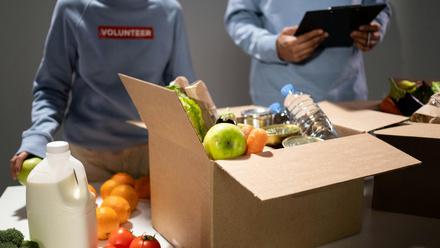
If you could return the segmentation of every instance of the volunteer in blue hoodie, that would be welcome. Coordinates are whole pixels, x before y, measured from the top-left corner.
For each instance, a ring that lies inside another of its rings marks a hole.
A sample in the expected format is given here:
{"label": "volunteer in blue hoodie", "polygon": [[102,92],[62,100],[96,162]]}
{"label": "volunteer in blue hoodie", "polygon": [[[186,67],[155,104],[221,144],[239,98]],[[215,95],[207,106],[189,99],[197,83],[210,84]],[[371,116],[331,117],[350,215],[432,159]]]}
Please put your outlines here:
{"label": "volunteer in blue hoodie", "polygon": [[54,133],[62,127],[65,140],[69,142],[72,154],[84,164],[89,181],[105,180],[117,172],[124,171],[136,178],[142,174],[148,173],[148,133],[144,130],[128,123],[127,120],[140,119],[139,115],[132,101],[118,76],[121,73],[164,86],[179,76],[185,76],[191,82],[195,81],[181,5],[175,0],[59,0],[56,4],[45,45],[43,57],[33,84],[32,125],[29,129],[23,132],[21,146],[16,154],[11,160],[11,173],[14,180],[21,168],[22,162],[29,156],[45,157],[47,143],[53,140]]}
{"label": "volunteer in blue hoodie", "polygon": [[284,98],[280,91],[283,85],[291,82],[296,90],[309,93],[317,101],[327,100],[332,102],[362,100],[366,100],[368,93],[362,52],[370,50],[380,43],[385,33],[390,20],[391,10],[389,5],[380,13],[370,25],[361,26],[358,31],[354,31],[350,34],[354,41],[354,45],[350,47],[332,47],[323,49],[319,46],[329,35],[321,30],[315,30],[299,36],[294,35],[306,11],[326,9],[331,6],[358,5],[368,5],[388,2],[384,0],[322,0],[318,1],[296,0],[229,0],[225,16],[225,25],[227,31],[235,43],[248,54],[252,56],[250,75],[250,93],[253,103],[257,105],[268,106],[275,102],[283,102]]}

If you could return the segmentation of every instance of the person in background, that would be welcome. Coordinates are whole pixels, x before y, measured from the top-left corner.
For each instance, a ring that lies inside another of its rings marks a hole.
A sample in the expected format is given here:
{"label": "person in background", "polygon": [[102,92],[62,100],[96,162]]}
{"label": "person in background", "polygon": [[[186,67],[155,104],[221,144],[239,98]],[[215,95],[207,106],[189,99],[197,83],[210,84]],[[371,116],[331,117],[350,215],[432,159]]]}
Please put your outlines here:
{"label": "person in background", "polygon": [[84,164],[89,181],[104,181],[117,172],[127,172],[135,178],[148,173],[148,134],[145,130],[128,123],[128,120],[141,119],[118,75],[120,73],[165,86],[179,76],[184,76],[191,82],[195,81],[181,5],[175,0],[59,0],[56,4],[46,41],[42,60],[33,83],[32,126],[23,132],[21,146],[9,163],[13,179],[19,173],[24,160],[32,156],[44,158],[47,143],[53,141],[55,132],[62,127],[64,140],[68,141],[73,156]]}
{"label": "person in background", "polygon": [[[320,1],[292,0],[267,1],[262,0],[229,0],[227,6],[224,20],[226,29],[235,44],[252,57],[250,73],[250,93],[253,103],[262,106],[268,106],[275,102],[284,103],[284,97],[280,92],[282,86],[288,83],[293,84],[295,90],[309,93],[316,102],[326,100],[333,102],[363,100],[367,99],[368,92],[362,52],[371,50],[382,41],[390,21],[391,9],[386,0],[352,0]],[[368,25],[359,26],[359,30],[350,33],[355,43],[350,47],[335,47],[323,48],[319,45],[327,38],[329,34],[319,29],[298,36],[294,35],[306,11],[326,9],[331,6],[380,4],[387,3],[387,7]]]}

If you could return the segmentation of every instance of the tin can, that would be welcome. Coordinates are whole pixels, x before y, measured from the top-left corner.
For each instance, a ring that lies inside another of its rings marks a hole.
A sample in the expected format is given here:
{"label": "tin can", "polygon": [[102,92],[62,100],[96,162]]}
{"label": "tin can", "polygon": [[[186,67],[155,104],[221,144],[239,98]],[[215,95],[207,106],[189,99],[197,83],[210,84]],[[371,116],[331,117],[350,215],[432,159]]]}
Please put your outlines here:
{"label": "tin can", "polygon": [[255,108],[242,111],[241,115],[243,116],[237,118],[237,122],[252,125],[257,128],[259,128],[273,124],[272,123],[272,112],[269,108],[261,107],[257,107],[259,108]]}
{"label": "tin can", "polygon": [[292,147],[305,144],[312,143],[316,142],[323,141],[322,139],[314,137],[306,136],[292,136],[283,140],[282,143],[283,147]]}

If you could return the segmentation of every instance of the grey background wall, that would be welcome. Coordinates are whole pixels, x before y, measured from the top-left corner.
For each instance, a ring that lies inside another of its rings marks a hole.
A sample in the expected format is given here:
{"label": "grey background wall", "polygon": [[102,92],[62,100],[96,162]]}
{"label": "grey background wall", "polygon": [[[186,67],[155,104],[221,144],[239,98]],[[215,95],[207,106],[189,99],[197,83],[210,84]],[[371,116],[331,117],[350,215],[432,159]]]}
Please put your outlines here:
{"label": "grey background wall", "polygon": [[[1,119],[0,138],[0,195],[8,185],[19,185],[10,178],[9,161],[20,145],[22,131],[30,126],[31,92],[31,85],[41,58],[46,34],[48,29],[55,0],[16,0],[12,1],[3,1],[0,11],[0,85],[0,115]],[[439,66],[440,48],[439,44],[440,36],[438,32],[440,1],[434,0],[404,1],[389,0],[394,12],[390,29],[383,43],[372,51],[365,53],[366,69],[371,99],[381,99],[388,93],[389,87],[387,77],[394,76],[428,78],[440,78]],[[249,57],[233,44],[225,32],[223,25],[223,16],[227,1],[181,0],[184,11],[192,57],[197,77],[206,83],[217,106],[222,107],[247,104],[251,103],[248,93],[248,83]],[[61,139],[61,134],[57,134],[57,139]]]}

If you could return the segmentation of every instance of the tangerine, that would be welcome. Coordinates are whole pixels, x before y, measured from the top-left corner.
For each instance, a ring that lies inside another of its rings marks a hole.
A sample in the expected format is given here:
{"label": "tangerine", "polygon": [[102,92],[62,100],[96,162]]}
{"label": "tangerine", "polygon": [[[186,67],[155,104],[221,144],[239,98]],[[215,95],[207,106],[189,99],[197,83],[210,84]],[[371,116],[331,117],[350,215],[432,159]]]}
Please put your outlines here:
{"label": "tangerine", "polygon": [[97,219],[97,223],[98,239],[104,240],[108,239],[109,236],[111,232],[119,227],[119,219],[118,215],[115,210],[109,207],[97,207],[96,209]]}
{"label": "tangerine", "polygon": [[245,126],[241,128],[244,134],[245,134],[245,137],[247,140],[250,133],[254,128],[255,130],[255,127],[251,125],[246,125],[248,126]]}
{"label": "tangerine", "polygon": [[122,184],[121,182],[113,179],[108,179],[110,180],[105,181],[100,188],[100,193],[103,200],[108,196],[109,196],[112,190],[117,186]]}
{"label": "tangerine", "polygon": [[124,184],[130,185],[130,186],[134,187],[135,183],[135,181],[132,176],[125,172],[119,172],[115,174],[114,174],[111,179],[119,181]]}
{"label": "tangerine", "polygon": [[250,131],[249,135],[247,139],[247,148],[245,154],[247,155],[252,154],[259,153],[263,151],[267,140],[267,133],[264,129],[260,128],[256,128],[251,131]]}
{"label": "tangerine", "polygon": [[133,211],[136,209],[138,202],[139,197],[138,196],[134,188],[129,185],[123,184],[117,186],[111,191],[110,195],[114,195],[123,197],[125,199],[129,202],[130,206],[130,210]]}
{"label": "tangerine", "polygon": [[119,220],[119,224],[122,224],[126,222],[129,218],[131,213],[130,206],[129,202],[124,198],[120,196],[114,195],[110,195],[104,199],[101,205],[101,207],[109,207],[113,209],[118,214]]}
{"label": "tangerine", "polygon": [[135,183],[135,187],[134,188],[139,198],[144,199],[149,199],[150,197],[150,179],[149,175],[143,175],[137,179]]}
{"label": "tangerine", "polygon": [[96,201],[98,194],[97,196],[97,191],[96,190],[92,185],[88,184],[88,187],[91,192],[95,195],[95,199]]}

